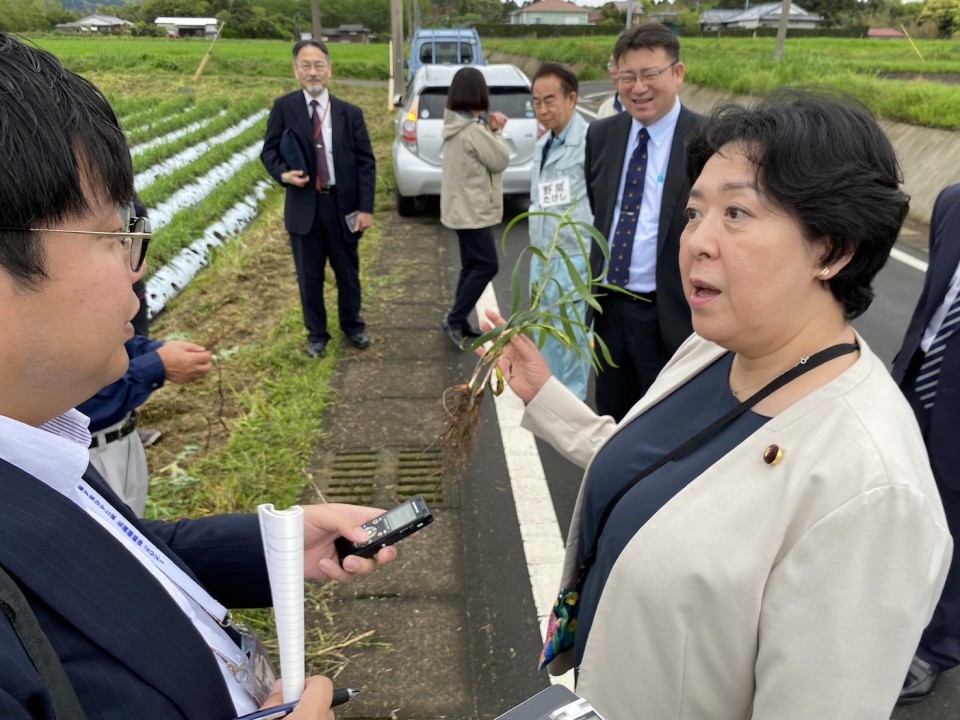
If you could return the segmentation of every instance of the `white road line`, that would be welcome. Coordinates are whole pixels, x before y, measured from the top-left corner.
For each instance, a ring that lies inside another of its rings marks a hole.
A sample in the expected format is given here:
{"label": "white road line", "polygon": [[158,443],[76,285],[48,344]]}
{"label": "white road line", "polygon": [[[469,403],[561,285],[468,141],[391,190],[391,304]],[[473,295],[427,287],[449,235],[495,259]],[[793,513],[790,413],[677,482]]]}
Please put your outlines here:
{"label": "white road line", "polygon": [[[522,402],[508,386],[501,395],[494,398],[502,442],[516,508],[525,557],[542,638],[544,640],[548,620],[559,586],[564,554],[563,538],[533,435],[519,426],[523,411]],[[499,314],[498,304],[492,284],[488,284],[476,307],[479,317],[485,317],[485,309],[493,309]],[[573,671],[560,676],[550,676],[550,682],[573,689]]]}
{"label": "white road line", "polygon": [[928,263],[918,259],[900,250],[893,248],[891,251],[891,258],[918,270],[925,273],[928,267]]}

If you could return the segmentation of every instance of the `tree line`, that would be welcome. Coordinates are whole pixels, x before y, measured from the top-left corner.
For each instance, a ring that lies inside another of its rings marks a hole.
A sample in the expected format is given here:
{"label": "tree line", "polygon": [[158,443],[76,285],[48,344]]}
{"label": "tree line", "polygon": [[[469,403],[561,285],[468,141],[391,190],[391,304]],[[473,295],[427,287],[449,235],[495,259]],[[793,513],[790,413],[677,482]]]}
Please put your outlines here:
{"label": "tree line", "polygon": [[[114,15],[134,23],[134,34],[163,34],[153,21],[160,16],[214,17],[225,24],[223,37],[292,39],[311,29],[311,0],[116,0],[112,3],[92,0],[0,0],[0,29],[21,32],[52,30],[57,23],[68,22],[93,13]],[[824,16],[828,27],[867,25],[877,27],[897,27],[902,24],[912,30],[926,23],[941,37],[950,37],[960,30],[960,0],[926,0],[922,2],[906,2],[902,0],[799,0],[804,9]],[[404,4],[408,34],[415,26],[444,27],[507,22],[509,13],[533,1],[497,0],[407,0]],[[323,28],[335,28],[343,24],[360,24],[384,38],[390,31],[390,0],[319,0]],[[671,5],[643,0],[645,15],[654,14],[666,10],[679,16],[684,27],[696,24],[700,13],[709,8],[740,8],[748,6],[750,0],[677,0]],[[624,26],[626,14],[610,2],[599,8],[603,24]]]}

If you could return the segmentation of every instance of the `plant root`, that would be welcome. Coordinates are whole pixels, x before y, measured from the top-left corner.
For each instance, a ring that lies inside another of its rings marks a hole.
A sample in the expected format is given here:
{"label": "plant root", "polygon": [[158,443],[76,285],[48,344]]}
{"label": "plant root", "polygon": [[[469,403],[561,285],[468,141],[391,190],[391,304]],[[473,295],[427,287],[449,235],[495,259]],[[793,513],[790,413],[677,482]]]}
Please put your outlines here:
{"label": "plant root", "polygon": [[445,389],[442,400],[444,409],[448,417],[446,428],[438,439],[440,444],[445,450],[445,459],[444,476],[455,477],[461,473],[475,447],[480,414],[480,402],[484,394],[484,386],[477,388],[465,383]]}

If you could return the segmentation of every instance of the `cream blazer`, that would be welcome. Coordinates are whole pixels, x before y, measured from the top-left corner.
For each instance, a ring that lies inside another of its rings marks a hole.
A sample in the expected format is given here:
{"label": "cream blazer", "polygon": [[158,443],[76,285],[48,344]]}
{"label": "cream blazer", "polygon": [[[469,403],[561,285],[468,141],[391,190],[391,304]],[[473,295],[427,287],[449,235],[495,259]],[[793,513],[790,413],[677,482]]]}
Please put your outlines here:
{"label": "cream blazer", "polygon": [[[951,555],[952,543],[915,417],[883,365],[860,337],[861,356],[845,373],[775,417],[677,494],[637,532],[616,562],[604,588],[583,657],[577,689],[608,720],[885,720],[889,718],[918,642],[942,590]],[[617,429],[611,419],[598,417],[552,378],[526,409],[523,425],[584,467]],[[680,349],[624,422],[646,410],[702,370],[725,350],[694,335]],[[575,578],[583,486],[568,535],[562,588]],[[785,453],[776,465],[763,462],[765,448],[776,443]],[[564,672],[573,657],[571,651],[553,661],[551,672]]]}

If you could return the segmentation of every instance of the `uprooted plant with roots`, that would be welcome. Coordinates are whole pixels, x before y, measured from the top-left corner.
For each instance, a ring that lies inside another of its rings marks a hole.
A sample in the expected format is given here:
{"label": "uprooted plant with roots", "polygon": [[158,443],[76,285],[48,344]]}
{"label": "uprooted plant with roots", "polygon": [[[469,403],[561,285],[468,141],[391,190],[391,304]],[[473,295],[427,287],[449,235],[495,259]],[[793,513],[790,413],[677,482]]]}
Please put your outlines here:
{"label": "uprooted plant with roots", "polygon": [[[606,239],[591,225],[573,220],[569,212],[562,214],[542,211],[519,214],[506,227],[502,241],[505,249],[508,234],[520,221],[536,215],[547,216],[558,220],[559,224],[550,242],[544,247],[527,245],[515,263],[511,278],[512,301],[510,314],[505,323],[485,331],[482,336],[464,344],[464,349],[477,351],[484,347],[469,381],[447,389],[443,396],[443,406],[448,416],[446,428],[439,440],[447,453],[446,470],[448,474],[460,472],[474,449],[480,414],[480,403],[488,388],[495,396],[502,393],[510,376],[509,362],[504,356],[513,338],[519,335],[529,336],[541,351],[548,338],[552,337],[590,363],[595,372],[600,368],[600,354],[608,365],[614,365],[607,347],[600,337],[592,333],[587,317],[587,307],[600,312],[597,298],[609,292],[628,292],[621,288],[601,282],[602,274],[592,277],[589,260],[592,240],[602,252],[605,266],[610,253]],[[563,247],[560,237],[576,236],[580,251],[587,260],[585,271],[579,268],[571,253]],[[528,257],[537,259],[537,271],[531,282],[529,295],[522,284],[524,264]],[[557,292],[547,293],[552,287]]]}

